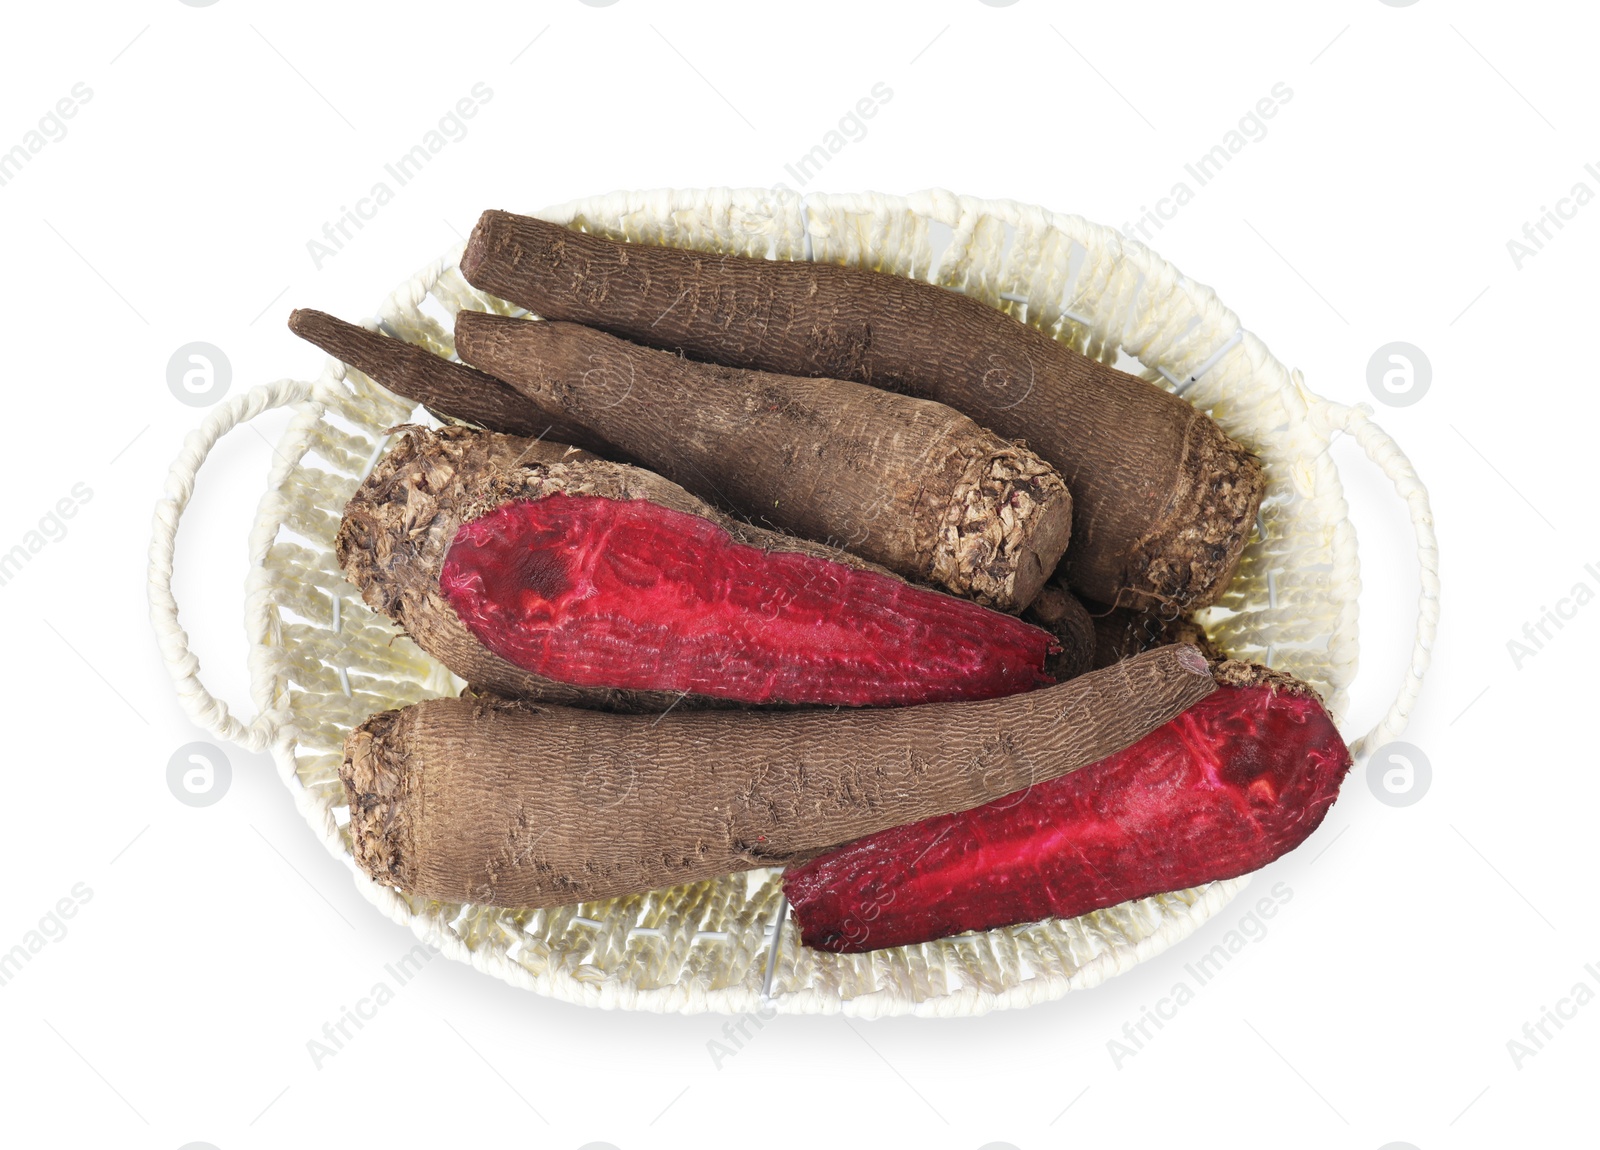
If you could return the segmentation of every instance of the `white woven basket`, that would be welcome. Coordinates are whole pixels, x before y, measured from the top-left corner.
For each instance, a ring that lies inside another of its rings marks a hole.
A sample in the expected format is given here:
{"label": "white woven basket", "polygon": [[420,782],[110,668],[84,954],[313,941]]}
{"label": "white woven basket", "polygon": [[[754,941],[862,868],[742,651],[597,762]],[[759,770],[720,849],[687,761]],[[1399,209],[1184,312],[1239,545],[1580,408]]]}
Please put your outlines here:
{"label": "white woven basket", "polygon": [[[417,417],[411,405],[331,360],[319,380],[264,384],[216,409],[185,441],[155,515],[150,577],[153,619],[181,700],[197,725],[253,751],[269,747],[307,820],[373,903],[453,958],[535,992],[592,1006],[670,1011],[963,1015],[1053,999],[1121,972],[1187,936],[1243,888],[1243,878],[1132,902],[1092,914],[849,957],[803,949],[781,906],[778,871],[761,871],[622,899],[545,911],[500,910],[417,899],[371,882],[353,865],[337,768],[345,732],[373,712],[456,691],[460,682],[363,605],[334,561],[332,543],[344,504],[386,444],[385,428]],[[1333,434],[1346,431],[1393,482],[1415,526],[1422,579],[1415,647],[1397,697],[1375,729],[1352,742],[1357,754],[1400,732],[1427,668],[1438,613],[1437,552],[1425,490],[1395,443],[1358,408],[1331,403],[1310,392],[1204,287],[1112,229],[1036,207],[930,191],[905,197],[714,189],[619,193],[547,209],[540,216],[618,238],[724,252],[860,265],[937,282],[983,300],[1106,362],[1135,356],[1146,379],[1176,389],[1263,458],[1269,486],[1260,525],[1226,599],[1202,619],[1213,640],[1233,656],[1268,662],[1316,685],[1341,719],[1357,660],[1358,552],[1338,476],[1326,449]],[[173,542],[198,469],[221,435],[271,408],[295,407],[252,528],[246,618],[256,719],[243,723],[203,687],[171,591]],[[457,270],[458,247],[391,294],[375,323],[391,334],[452,355],[449,318],[460,308],[515,311],[468,286]]]}

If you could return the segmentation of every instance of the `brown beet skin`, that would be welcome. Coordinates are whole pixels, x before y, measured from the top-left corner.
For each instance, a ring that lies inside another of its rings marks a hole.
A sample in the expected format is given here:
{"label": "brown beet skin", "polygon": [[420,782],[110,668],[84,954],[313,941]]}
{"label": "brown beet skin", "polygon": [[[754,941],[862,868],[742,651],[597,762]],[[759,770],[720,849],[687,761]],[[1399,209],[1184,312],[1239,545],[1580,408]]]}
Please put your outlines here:
{"label": "brown beet skin", "polygon": [[673,710],[655,717],[477,699],[433,699],[373,716],[349,734],[343,770],[355,860],[373,877],[424,897],[502,906],[545,907],[622,896],[762,866],[791,864],[820,850],[939,812],[967,809],[1101,759],[1182,713],[1218,688],[1206,663],[1192,647],[1167,647],[1068,682],[998,699],[899,707],[727,712]]}
{"label": "brown beet skin", "polygon": [[462,310],[455,320],[455,347],[464,360],[507,381],[554,417],[581,424],[643,465],[705,499],[774,529],[842,547],[907,579],[931,583],[1001,610],[1019,611],[1030,603],[1067,548],[1072,519],[1071,497],[1059,473],[1030,450],[1002,438],[946,405],[840,380],[808,379],[699,363],[574,323],[540,322]]}
{"label": "brown beet skin", "polygon": [[1270,671],[1229,663],[1218,669],[1219,690],[1134,744],[1082,769],[968,811],[892,828],[818,856],[788,872],[783,883],[808,947],[847,953],[920,943],[960,933],[1056,917],[1071,917],[1146,896],[1237,876],[1261,867],[1297,846],[1319,825],[1351,763],[1348,750],[1313,691]]}
{"label": "brown beet skin", "polygon": [[491,430],[595,450],[611,458],[620,457],[609,444],[556,413],[542,408],[506,383],[482,371],[443,358],[425,348],[369,330],[313,309],[297,309],[291,313],[288,325],[292,332],[368,376],[387,390],[421,404],[440,418],[464,420]]}
{"label": "brown beet skin", "polygon": [[1070,586],[1085,597],[1120,606],[1196,609],[1217,602],[1235,573],[1265,488],[1260,463],[1207,416],[1175,395],[1088,357],[983,303],[927,282],[855,267],[745,257],[622,242],[507,212],[489,210],[479,219],[461,261],[461,273],[473,286],[528,308],[546,319],[572,321],[701,360],[780,374],[847,380],[946,404],[1000,436],[1021,441],[1061,473],[1073,498],[1072,542],[1060,566]]}

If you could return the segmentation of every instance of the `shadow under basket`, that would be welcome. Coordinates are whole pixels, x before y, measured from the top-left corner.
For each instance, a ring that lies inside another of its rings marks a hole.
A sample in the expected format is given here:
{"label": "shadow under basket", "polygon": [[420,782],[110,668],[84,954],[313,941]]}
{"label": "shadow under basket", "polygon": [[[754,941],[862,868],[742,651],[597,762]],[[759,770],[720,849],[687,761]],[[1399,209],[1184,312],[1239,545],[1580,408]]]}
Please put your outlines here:
{"label": "shadow under basket", "polygon": [[[1051,920],[852,956],[803,949],[781,897],[780,872],[765,869],[623,898],[550,910],[499,909],[418,899],[370,881],[353,863],[338,768],[345,733],[372,713],[459,691],[456,678],[366,607],[337,567],[332,546],[345,503],[387,445],[386,428],[427,417],[362,375],[331,360],[318,380],[267,383],[220,406],[187,438],[156,509],[149,581],[154,623],[182,703],[200,727],[251,750],[270,749],[302,813],[372,903],[449,957],[539,994],[598,1007],[670,1011],[963,1015],[1051,1000],[1121,972],[1183,939],[1245,887],[1248,876],[1142,899],[1069,920]],[[849,264],[936,282],[989,304],[1085,353],[1181,394],[1262,458],[1268,483],[1261,516],[1229,592],[1199,618],[1211,639],[1232,656],[1267,663],[1315,685],[1339,722],[1357,663],[1357,543],[1328,443],[1345,432],[1392,481],[1414,525],[1422,578],[1415,646],[1396,698],[1374,730],[1351,742],[1357,755],[1398,735],[1422,682],[1437,620],[1437,553],[1426,492],[1401,451],[1364,411],[1312,394],[1208,289],[1116,230],[1033,206],[929,191],[907,196],[706,189],[619,193],[571,202],[536,214],[555,222],[629,241],[776,258]],[[226,431],[280,406],[293,409],[252,527],[245,605],[255,719],[244,723],[204,688],[171,592],[174,540],[199,467]],[[451,357],[452,316],[461,308],[523,314],[469,286],[458,272],[459,247],[398,287],[369,325]]]}

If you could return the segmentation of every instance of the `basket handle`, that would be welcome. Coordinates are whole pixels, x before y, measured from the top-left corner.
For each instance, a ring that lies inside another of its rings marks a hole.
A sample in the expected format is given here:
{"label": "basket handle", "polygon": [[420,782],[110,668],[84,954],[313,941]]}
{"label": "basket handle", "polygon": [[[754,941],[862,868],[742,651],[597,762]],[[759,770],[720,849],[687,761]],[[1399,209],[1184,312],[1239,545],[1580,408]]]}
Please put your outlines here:
{"label": "basket handle", "polygon": [[164,494],[155,507],[150,549],[149,594],[152,621],[165,663],[183,708],[199,727],[251,751],[265,750],[288,719],[286,706],[263,711],[247,724],[232,715],[225,703],[210,693],[199,678],[199,660],[190,649],[188,636],[179,623],[178,606],[172,592],[173,559],[178,525],[191,498],[196,474],[221,436],[266,412],[313,398],[318,386],[313,383],[287,379],[255,387],[212,412],[199,427],[189,432],[168,474]]}
{"label": "basket handle", "polygon": [[1368,458],[1388,478],[1407,507],[1417,549],[1420,572],[1420,587],[1413,647],[1403,682],[1384,715],[1373,728],[1350,744],[1351,753],[1357,759],[1394,739],[1404,730],[1430,664],[1440,614],[1438,565],[1439,551],[1427,489],[1417,475],[1410,461],[1394,439],[1371,419],[1371,410],[1364,405],[1344,405],[1305,393],[1312,414],[1324,430],[1327,440],[1338,430],[1350,435]]}

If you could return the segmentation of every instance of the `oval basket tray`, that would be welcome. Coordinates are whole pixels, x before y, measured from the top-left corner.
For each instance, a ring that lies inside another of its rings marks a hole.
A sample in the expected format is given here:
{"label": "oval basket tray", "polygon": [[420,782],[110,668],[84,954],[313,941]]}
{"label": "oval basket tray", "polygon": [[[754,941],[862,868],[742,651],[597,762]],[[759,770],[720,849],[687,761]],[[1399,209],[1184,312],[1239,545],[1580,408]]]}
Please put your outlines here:
{"label": "oval basket tray", "polygon": [[[363,604],[336,565],[332,545],[344,504],[385,446],[387,428],[418,417],[412,405],[331,360],[318,380],[266,383],[218,408],[185,442],[156,510],[150,576],[153,621],[182,703],[200,726],[252,750],[270,749],[305,818],[376,906],[452,958],[541,994],[592,1006],[669,1011],[964,1015],[1043,1001],[1094,985],[1181,940],[1236,895],[1246,877],[1144,899],[1069,920],[1053,920],[861,955],[832,955],[802,948],[783,908],[778,871],[761,871],[609,901],[531,912],[420,900],[372,882],[353,865],[338,769],[345,732],[373,712],[457,691],[461,683]],[[1266,662],[1316,685],[1339,720],[1356,667],[1359,575],[1355,536],[1328,443],[1342,431],[1393,481],[1415,527],[1423,582],[1414,652],[1395,700],[1376,728],[1352,744],[1357,754],[1399,733],[1426,670],[1437,614],[1437,554],[1426,493],[1402,452],[1360,409],[1313,395],[1206,288],[1115,230],[1037,207],[929,191],[905,197],[718,189],[617,193],[544,210],[541,217],[617,238],[712,251],[851,264],[929,280],[980,299],[1090,355],[1126,368],[1200,406],[1263,460],[1269,485],[1258,527],[1225,600],[1201,618],[1211,638],[1232,656]],[[199,467],[222,434],[266,410],[294,407],[251,531],[246,618],[256,719],[243,723],[203,687],[170,589],[175,534]],[[461,307],[521,314],[470,287],[458,272],[459,247],[396,289],[370,325],[451,356],[451,318]]]}

